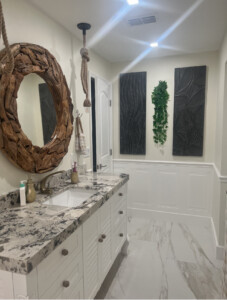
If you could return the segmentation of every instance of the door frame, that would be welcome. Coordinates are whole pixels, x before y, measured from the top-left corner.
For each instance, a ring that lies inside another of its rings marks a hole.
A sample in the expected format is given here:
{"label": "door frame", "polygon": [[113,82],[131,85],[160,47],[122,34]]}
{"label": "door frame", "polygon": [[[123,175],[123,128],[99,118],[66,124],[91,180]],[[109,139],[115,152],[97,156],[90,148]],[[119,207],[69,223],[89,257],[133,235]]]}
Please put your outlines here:
{"label": "door frame", "polygon": [[[109,85],[110,89],[109,93],[110,93],[111,106],[109,106],[110,108],[110,131],[109,135],[110,133],[109,139],[110,137],[110,149],[112,149],[112,159],[110,160],[113,160],[113,91],[112,83],[107,80],[101,76],[97,75],[98,74],[91,72],[93,71],[89,71],[89,90],[90,100],[91,98],[91,78],[94,78],[95,80],[95,89],[96,109],[96,160],[98,164],[99,162],[98,152],[99,150],[97,146],[98,142],[97,135],[98,126],[97,125],[97,115],[98,111],[97,107],[98,93],[97,84],[97,80],[99,79],[103,81],[108,85]],[[90,159],[91,169],[93,172],[93,157],[92,130],[92,113],[90,110],[90,146],[91,144]],[[111,170],[112,168],[112,161],[111,163]]]}

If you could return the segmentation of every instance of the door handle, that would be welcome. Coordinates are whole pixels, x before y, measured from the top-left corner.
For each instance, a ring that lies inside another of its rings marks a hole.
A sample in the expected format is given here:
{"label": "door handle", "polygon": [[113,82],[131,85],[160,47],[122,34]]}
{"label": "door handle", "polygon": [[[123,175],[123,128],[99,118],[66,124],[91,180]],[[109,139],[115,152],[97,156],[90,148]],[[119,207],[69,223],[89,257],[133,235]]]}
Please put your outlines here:
{"label": "door handle", "polygon": [[101,169],[105,167],[107,167],[107,165],[97,164],[97,169]]}

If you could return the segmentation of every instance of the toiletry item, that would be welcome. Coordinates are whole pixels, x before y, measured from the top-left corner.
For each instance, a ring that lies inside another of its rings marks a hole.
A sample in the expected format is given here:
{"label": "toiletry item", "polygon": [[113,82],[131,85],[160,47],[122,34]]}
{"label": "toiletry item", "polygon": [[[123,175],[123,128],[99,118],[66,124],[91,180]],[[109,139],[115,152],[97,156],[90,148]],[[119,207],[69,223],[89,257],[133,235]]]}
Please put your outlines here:
{"label": "toiletry item", "polygon": [[35,201],[36,197],[36,192],[34,186],[34,184],[31,178],[29,178],[27,182],[26,191],[26,199],[28,203],[31,203]]}
{"label": "toiletry item", "polygon": [[21,206],[25,206],[26,204],[26,199],[25,186],[24,181],[20,181],[20,204]]}
{"label": "toiletry item", "polygon": [[76,162],[74,162],[74,166],[72,170],[71,177],[71,183],[75,183],[74,184],[78,183],[79,179],[78,178],[78,174],[76,164]]}

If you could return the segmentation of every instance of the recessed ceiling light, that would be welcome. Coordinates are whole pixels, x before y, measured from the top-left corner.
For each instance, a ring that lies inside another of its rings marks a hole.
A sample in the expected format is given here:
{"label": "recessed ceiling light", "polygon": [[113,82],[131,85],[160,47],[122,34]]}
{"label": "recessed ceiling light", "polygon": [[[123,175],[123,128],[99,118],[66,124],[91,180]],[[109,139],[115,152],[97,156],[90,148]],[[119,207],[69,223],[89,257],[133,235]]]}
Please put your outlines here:
{"label": "recessed ceiling light", "polygon": [[128,4],[130,5],[134,5],[139,4],[139,0],[127,0]]}
{"label": "recessed ceiling light", "polygon": [[154,48],[158,47],[158,43],[156,42],[152,43],[149,45],[153,48]]}

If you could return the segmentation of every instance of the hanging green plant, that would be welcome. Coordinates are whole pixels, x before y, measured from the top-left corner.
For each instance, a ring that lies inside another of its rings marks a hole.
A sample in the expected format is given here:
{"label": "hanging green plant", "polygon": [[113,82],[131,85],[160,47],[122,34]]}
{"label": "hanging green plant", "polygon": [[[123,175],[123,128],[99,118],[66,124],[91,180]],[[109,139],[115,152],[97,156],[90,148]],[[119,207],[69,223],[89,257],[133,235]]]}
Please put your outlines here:
{"label": "hanging green plant", "polygon": [[165,81],[159,81],[159,84],[153,90],[151,98],[152,98],[152,103],[154,104],[153,127],[153,131],[154,135],[153,138],[155,143],[158,144],[163,145],[166,141],[167,137],[168,121],[168,115],[167,110],[168,106],[167,104],[169,99],[169,95],[167,91],[167,82]]}

